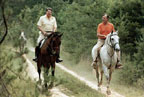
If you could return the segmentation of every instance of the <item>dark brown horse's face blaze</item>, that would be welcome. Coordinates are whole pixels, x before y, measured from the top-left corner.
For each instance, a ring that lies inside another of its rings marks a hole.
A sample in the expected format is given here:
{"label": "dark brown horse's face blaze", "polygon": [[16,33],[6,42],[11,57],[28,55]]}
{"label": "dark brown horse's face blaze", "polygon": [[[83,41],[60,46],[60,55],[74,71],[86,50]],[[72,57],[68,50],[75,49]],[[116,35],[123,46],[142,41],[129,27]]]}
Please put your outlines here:
{"label": "dark brown horse's face blaze", "polygon": [[53,41],[52,44],[53,52],[56,54],[58,54],[60,49],[61,41],[61,36],[63,35],[59,35],[55,37],[54,37],[52,41]]}

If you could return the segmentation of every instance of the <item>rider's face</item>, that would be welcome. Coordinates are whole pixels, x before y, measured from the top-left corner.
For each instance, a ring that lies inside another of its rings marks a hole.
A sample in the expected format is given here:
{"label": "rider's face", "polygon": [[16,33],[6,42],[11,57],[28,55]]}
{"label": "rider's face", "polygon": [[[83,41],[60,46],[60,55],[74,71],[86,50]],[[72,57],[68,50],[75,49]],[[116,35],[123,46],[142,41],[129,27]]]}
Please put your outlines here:
{"label": "rider's face", "polygon": [[52,15],[52,11],[51,10],[47,10],[46,13],[47,16],[51,16]]}
{"label": "rider's face", "polygon": [[108,21],[107,15],[106,17],[105,15],[102,17],[102,21],[105,23],[109,22]]}

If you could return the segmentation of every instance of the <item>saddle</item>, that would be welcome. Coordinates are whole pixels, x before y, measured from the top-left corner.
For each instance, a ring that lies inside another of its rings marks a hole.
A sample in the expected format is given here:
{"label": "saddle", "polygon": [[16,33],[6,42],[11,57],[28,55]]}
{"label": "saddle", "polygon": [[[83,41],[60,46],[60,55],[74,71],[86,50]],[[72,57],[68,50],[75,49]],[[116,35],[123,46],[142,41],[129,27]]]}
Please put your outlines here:
{"label": "saddle", "polygon": [[[48,39],[53,36],[52,35],[51,33],[50,35],[49,35],[45,38],[40,41],[37,47],[37,48],[38,54],[39,52],[46,41]],[[47,48],[47,50],[51,55],[52,50],[50,46],[50,45],[52,42],[51,40],[50,43]]]}
{"label": "saddle", "polygon": [[[95,61],[93,61],[97,63],[99,61],[100,57],[100,51],[103,46],[103,45],[100,47],[99,47],[97,52],[98,54]],[[119,61],[118,60],[117,63],[115,67],[116,69],[120,69],[118,68],[123,65],[119,64],[118,65]],[[110,66],[107,68],[110,69],[111,65],[110,63]]]}
{"label": "saddle", "polygon": [[96,62],[97,64],[98,60],[99,58],[100,60],[100,51],[103,46],[103,45],[99,47],[97,51],[97,56],[94,62]]}

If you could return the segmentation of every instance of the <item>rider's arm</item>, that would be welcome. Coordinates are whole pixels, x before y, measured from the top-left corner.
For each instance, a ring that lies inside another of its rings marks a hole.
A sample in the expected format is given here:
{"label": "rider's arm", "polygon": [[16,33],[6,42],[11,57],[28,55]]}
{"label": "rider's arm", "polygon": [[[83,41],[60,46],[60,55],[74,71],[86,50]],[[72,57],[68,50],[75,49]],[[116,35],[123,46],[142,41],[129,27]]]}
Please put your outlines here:
{"label": "rider's arm", "polygon": [[41,25],[42,27],[43,21],[41,16],[39,20],[37,23],[38,28],[44,36],[45,34],[46,36],[46,32],[42,29]]}
{"label": "rider's arm", "polygon": [[46,35],[46,33],[42,28],[41,26],[38,26],[38,29],[43,33],[41,34]]}
{"label": "rider's arm", "polygon": [[54,22],[53,31],[56,32],[57,28],[57,23],[55,18],[54,17]]}
{"label": "rider's arm", "polygon": [[97,32],[97,36],[100,37],[106,37],[106,35],[103,35]]}
{"label": "rider's arm", "polygon": [[112,23],[112,28],[113,32],[116,32],[114,28],[114,25]]}
{"label": "rider's arm", "polygon": [[100,37],[107,37],[104,35],[100,34],[100,25],[98,25],[97,32],[97,36]]}

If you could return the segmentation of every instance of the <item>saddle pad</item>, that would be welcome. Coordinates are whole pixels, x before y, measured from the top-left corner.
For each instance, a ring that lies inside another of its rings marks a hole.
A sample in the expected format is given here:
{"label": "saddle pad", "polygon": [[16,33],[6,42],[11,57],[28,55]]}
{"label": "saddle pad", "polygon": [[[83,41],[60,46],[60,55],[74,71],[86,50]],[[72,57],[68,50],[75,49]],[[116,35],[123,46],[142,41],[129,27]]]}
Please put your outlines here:
{"label": "saddle pad", "polygon": [[[40,41],[40,49],[42,47],[44,43],[47,38],[46,37]],[[49,37],[51,34],[51,33],[47,33]]]}
{"label": "saddle pad", "polygon": [[40,47],[40,49],[43,45],[46,39],[45,37],[42,41],[41,39]]}

